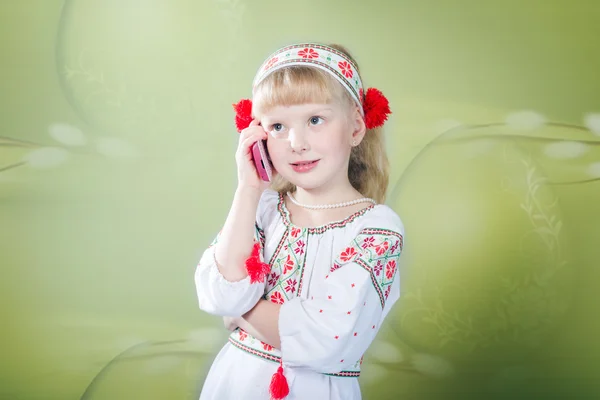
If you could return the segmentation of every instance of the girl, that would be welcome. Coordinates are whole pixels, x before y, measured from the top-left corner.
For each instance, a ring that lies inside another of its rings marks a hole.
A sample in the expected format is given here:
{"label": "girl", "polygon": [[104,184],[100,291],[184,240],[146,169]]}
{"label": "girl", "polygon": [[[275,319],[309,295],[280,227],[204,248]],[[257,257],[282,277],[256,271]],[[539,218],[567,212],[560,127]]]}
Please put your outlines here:
{"label": "girl", "polygon": [[[252,101],[244,100],[236,105],[238,129],[241,133],[237,150],[238,184],[230,211],[221,232],[202,257],[194,274],[200,308],[208,313],[228,317],[233,330],[228,342],[218,354],[207,376],[200,400],[250,399],[338,399],[349,400],[361,398],[358,380],[363,356],[399,295],[398,263],[403,244],[404,228],[398,216],[383,203],[388,180],[388,163],[380,127],[390,113],[387,100],[376,88],[364,92],[357,64],[343,47],[313,44],[299,44],[281,48],[263,63],[254,80]],[[260,179],[252,161],[251,146],[264,139],[276,174],[270,185]]]}

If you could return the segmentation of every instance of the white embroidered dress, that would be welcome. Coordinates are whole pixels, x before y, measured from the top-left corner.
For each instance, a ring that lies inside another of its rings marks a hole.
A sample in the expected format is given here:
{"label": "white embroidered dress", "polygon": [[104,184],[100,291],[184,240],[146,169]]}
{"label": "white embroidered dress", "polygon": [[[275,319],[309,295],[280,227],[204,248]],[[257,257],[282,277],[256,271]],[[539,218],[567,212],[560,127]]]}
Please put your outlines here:
{"label": "white embroidered dress", "polygon": [[282,358],[284,371],[290,390],[286,400],[325,399],[353,400],[361,398],[358,380],[363,355],[373,340],[389,310],[399,297],[398,263],[403,244],[404,228],[398,216],[386,205],[375,205],[362,210],[341,221],[314,228],[298,227],[292,224],[281,194],[268,189],[262,195],[257,212],[255,237],[262,245],[264,259],[272,268],[265,282],[250,284],[249,278],[236,282],[228,282],[219,272],[214,260],[214,242],[204,253],[194,274],[200,308],[209,313],[221,316],[239,316],[247,312],[262,298],[281,304],[279,324],[281,343],[281,352],[240,329],[235,330],[214,361],[202,389],[200,400],[268,400],[271,377],[276,371]]}

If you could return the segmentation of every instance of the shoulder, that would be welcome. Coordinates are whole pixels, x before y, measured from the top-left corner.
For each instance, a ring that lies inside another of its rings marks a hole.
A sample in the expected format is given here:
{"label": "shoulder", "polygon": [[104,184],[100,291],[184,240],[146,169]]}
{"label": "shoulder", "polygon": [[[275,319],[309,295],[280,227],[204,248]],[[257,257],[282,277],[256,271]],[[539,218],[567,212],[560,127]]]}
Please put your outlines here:
{"label": "shoulder", "polygon": [[352,228],[347,237],[348,242],[344,245],[337,261],[340,265],[353,260],[355,256],[359,258],[370,260],[369,263],[378,261],[383,258],[398,257],[402,251],[404,243],[404,226],[398,214],[389,207],[385,205],[376,205],[371,209],[355,221]]}
{"label": "shoulder", "polygon": [[261,197],[259,203],[259,209],[264,208],[262,209],[268,208],[274,206],[276,206],[280,199],[280,193],[271,189],[265,189],[261,195]]}
{"label": "shoulder", "polygon": [[398,257],[402,251],[404,246],[404,226],[398,214],[389,207],[385,205],[377,205],[371,211],[365,215],[356,228],[354,236],[353,244],[358,253],[370,260],[376,260],[382,257]]}
{"label": "shoulder", "polygon": [[387,205],[380,204],[375,206],[370,212],[366,213],[357,225],[357,234],[362,234],[366,231],[370,231],[375,230],[382,231],[382,234],[388,233],[393,236],[399,236],[403,237],[405,231],[403,223],[399,215]]}
{"label": "shoulder", "polygon": [[279,213],[280,199],[280,195],[278,192],[271,189],[267,189],[262,193],[257,210],[256,219],[257,223],[262,226],[266,223],[271,220]]}

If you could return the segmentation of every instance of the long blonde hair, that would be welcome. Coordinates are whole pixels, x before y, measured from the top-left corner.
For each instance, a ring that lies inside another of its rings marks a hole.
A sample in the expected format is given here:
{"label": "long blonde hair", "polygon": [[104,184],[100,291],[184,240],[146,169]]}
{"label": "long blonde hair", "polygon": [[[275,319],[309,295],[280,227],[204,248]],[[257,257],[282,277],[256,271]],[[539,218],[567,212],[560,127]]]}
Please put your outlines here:
{"label": "long blonde hair", "polygon": [[[350,107],[356,104],[346,89],[334,78],[328,73],[317,68],[301,66],[291,66],[276,70],[264,79],[255,89],[253,100],[253,115],[260,115],[275,106],[281,105],[285,106],[316,102],[320,103],[341,102],[345,103]],[[389,179],[389,162],[387,157],[382,128],[367,130],[363,139],[359,145],[352,148],[349,161],[348,175],[351,185],[364,196],[375,199],[379,203],[384,203]],[[271,184],[271,188],[281,193],[292,192],[297,188],[278,174]],[[342,45],[328,45],[343,53],[357,65],[349,53]]]}

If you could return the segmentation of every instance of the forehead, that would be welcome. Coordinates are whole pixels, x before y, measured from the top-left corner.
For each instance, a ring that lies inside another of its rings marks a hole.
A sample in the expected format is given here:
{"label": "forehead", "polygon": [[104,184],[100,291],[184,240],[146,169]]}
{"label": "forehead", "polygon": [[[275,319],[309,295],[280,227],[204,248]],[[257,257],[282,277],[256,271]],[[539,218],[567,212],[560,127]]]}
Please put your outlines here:
{"label": "forehead", "polygon": [[347,95],[343,86],[327,73],[315,68],[300,66],[291,66],[273,72],[253,89],[253,112],[256,117],[260,117],[278,106],[286,106],[312,104],[328,104],[345,102]]}
{"label": "forehead", "polygon": [[264,119],[272,119],[300,117],[304,117],[319,114],[331,114],[340,113],[342,110],[339,104],[335,103],[306,103],[308,104],[286,105],[279,105],[271,107],[270,109],[265,111],[261,117]]}

